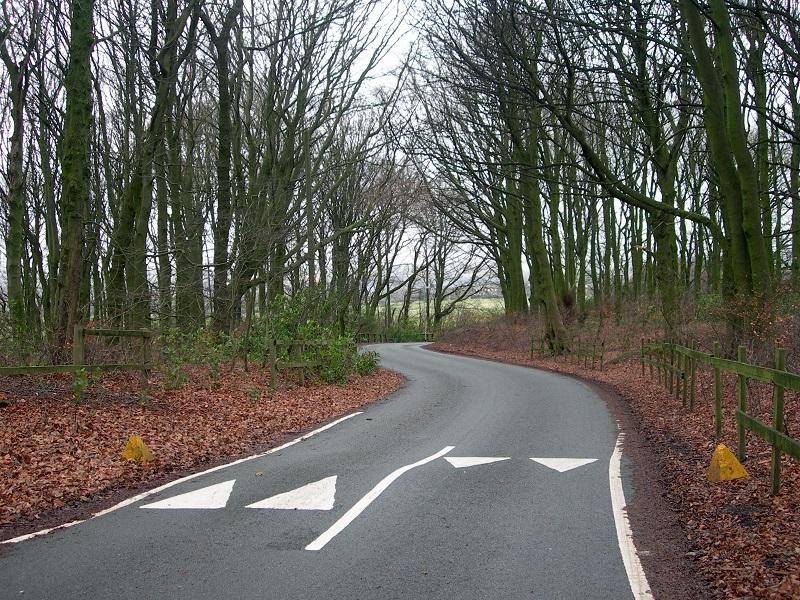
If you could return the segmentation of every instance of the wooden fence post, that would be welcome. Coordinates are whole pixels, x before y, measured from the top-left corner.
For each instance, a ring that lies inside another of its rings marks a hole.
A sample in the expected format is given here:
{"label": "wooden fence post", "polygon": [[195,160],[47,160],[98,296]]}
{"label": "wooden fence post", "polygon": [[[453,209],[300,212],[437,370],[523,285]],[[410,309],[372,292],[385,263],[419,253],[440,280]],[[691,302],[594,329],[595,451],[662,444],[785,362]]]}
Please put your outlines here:
{"label": "wooden fence post", "polygon": [[[746,457],[746,431],[744,423],[741,419],[737,418],[737,456],[740,461],[744,461]],[[738,375],[738,408],[742,413],[746,413],[746,377],[742,375]],[[740,363],[747,363],[747,351],[745,347],[740,345],[738,348],[737,359]]]}
{"label": "wooden fence post", "polygon": [[[774,384],[773,411],[773,428],[779,432],[783,433],[784,427],[784,387]],[[781,469],[781,451],[773,442],[771,462],[771,495],[777,495],[780,489]],[[785,371],[785,351],[782,347],[775,350],[774,367],[776,370]]]}
{"label": "wooden fence post", "polygon": [[[300,341],[299,344],[295,344],[296,348],[295,352],[297,364],[301,364],[305,361],[303,356],[306,350],[306,347],[304,341]],[[299,367],[300,373],[300,382],[301,386],[305,386],[305,367]]]}
{"label": "wooden fence post", "polygon": [[669,371],[668,391],[670,395],[673,393],[674,369],[674,350],[670,346],[669,353],[669,366],[668,371]]}
{"label": "wooden fence post", "polygon": [[641,338],[641,352],[640,357],[642,376],[643,378],[645,375],[645,345],[644,338]]}
{"label": "wooden fence post", "polygon": [[[689,402],[689,409],[693,411],[694,407],[696,394],[696,361],[695,357],[691,357],[690,362],[690,372],[691,382]],[[695,352],[697,348],[697,344],[693,341],[691,344],[691,349]]]}
{"label": "wooden fence post", "polygon": [[[688,376],[689,364],[689,356],[682,352],[681,361],[681,382],[682,380],[681,397],[682,405],[684,408],[688,407],[688,386],[689,380]],[[688,349],[688,343],[684,343],[682,346],[682,350]]]}
{"label": "wooden fence post", "polygon": [[[682,389],[682,405],[684,408],[688,407],[688,389],[689,379],[688,375],[690,358],[687,354],[683,354],[681,363],[682,365],[681,377],[683,382]],[[684,348],[688,348],[688,346],[684,345]]]}
{"label": "wooden fence post", "polygon": [[[715,434],[718,439],[722,436],[722,415],[721,392],[721,371],[719,367],[714,364],[714,404],[715,426]],[[721,358],[721,349],[719,341],[715,341],[713,344],[713,356],[717,358]]]}
{"label": "wooden fence post", "polygon": [[73,365],[80,366],[85,366],[85,328],[77,323],[74,327],[72,352],[73,354]]}
{"label": "wooden fence post", "polygon": [[270,369],[270,381],[269,388],[273,393],[277,388],[277,346],[274,337],[270,334],[270,347],[269,351]]}
{"label": "wooden fence post", "polygon": [[151,333],[147,331],[142,340],[142,367],[140,377],[141,386],[140,395],[140,400],[145,403],[148,399],[150,367],[151,359]]}
{"label": "wooden fence post", "polygon": [[661,381],[661,356],[659,344],[655,339],[650,339],[649,356],[656,363],[651,365],[651,376],[656,376],[660,385]]}

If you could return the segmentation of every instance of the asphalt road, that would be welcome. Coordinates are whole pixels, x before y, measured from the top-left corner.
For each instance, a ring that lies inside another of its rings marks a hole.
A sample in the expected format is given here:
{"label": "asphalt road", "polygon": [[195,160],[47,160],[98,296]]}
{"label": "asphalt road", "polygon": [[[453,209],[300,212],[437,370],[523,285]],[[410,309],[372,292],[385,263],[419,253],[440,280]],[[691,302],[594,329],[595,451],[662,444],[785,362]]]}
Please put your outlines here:
{"label": "asphalt road", "polygon": [[[409,383],[389,398],[307,440],[276,453],[197,477],[114,512],[48,535],[4,546],[0,558],[0,598],[49,599],[385,599],[394,598],[443,599],[627,599],[633,597],[621,556],[609,492],[609,464],[618,430],[603,401],[587,386],[572,379],[530,369],[434,353],[412,344],[378,346],[383,366],[406,374]],[[597,459],[582,464],[549,459]],[[273,498],[314,482],[312,488]],[[182,505],[220,508],[168,508]],[[562,468],[563,472],[531,459]]]}

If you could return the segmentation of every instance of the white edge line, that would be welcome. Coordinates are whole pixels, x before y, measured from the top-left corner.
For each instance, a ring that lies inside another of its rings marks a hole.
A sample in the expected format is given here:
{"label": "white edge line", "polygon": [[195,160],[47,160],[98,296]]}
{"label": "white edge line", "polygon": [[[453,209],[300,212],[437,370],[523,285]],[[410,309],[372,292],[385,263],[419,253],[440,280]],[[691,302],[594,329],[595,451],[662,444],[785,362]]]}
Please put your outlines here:
{"label": "white edge line", "polygon": [[652,600],[653,596],[634,544],[629,521],[627,514],[621,474],[621,459],[624,437],[624,433],[619,433],[609,464],[609,476],[611,500],[619,547],[633,596],[637,600]]}
{"label": "white edge line", "polygon": [[318,551],[342,531],[384,491],[397,479],[406,472],[443,456],[455,448],[453,446],[447,446],[438,452],[419,461],[399,468],[385,477],[342,516],[327,530],[304,548],[309,551]]}
{"label": "white edge line", "polygon": [[192,479],[278,452],[305,440],[337,425],[344,421],[363,413],[363,411],[357,411],[336,420],[328,424],[292,440],[284,444],[261,453],[243,458],[177,479],[124,500],[113,506],[95,513],[85,519],[70,522],[50,528],[6,540],[0,541],[0,545],[16,543],[36,537],[42,536],[54,531],[67,528],[107,514],[137,502],[152,495]]}

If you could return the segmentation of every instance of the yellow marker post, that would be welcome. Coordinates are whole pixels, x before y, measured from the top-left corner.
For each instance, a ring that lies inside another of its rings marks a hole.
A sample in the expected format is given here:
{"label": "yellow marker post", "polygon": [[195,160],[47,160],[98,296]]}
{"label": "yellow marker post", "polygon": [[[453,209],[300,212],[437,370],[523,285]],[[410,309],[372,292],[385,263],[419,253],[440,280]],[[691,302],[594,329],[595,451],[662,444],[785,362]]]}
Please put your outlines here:
{"label": "yellow marker post", "polygon": [[707,477],[710,482],[717,482],[745,478],[749,476],[746,470],[733,453],[723,444],[719,444],[716,448],[712,456],[711,463],[707,472]]}
{"label": "yellow marker post", "polygon": [[147,462],[153,459],[155,457],[139,435],[131,435],[122,451],[121,457],[125,460],[132,460],[141,463]]}

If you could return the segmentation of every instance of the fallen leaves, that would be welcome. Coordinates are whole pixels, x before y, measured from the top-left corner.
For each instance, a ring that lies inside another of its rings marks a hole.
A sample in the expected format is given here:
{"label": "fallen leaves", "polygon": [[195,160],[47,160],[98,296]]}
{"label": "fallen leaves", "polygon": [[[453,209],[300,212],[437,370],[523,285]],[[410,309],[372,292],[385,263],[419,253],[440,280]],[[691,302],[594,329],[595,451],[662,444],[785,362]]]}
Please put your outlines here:
{"label": "fallen leaves", "polygon": [[[0,411],[0,537],[9,537],[12,526],[35,520],[56,509],[76,504],[120,488],[133,487],[175,473],[181,473],[208,462],[242,455],[266,446],[284,434],[298,432],[351,411],[395,391],[402,383],[402,376],[383,370],[365,377],[354,376],[344,385],[281,386],[275,393],[268,393],[269,372],[251,366],[250,371],[226,370],[213,381],[202,367],[187,367],[190,383],[177,390],[166,390],[161,374],[153,373],[149,402],[143,405],[138,402],[138,375],[125,373],[106,373],[85,395],[81,405],[70,400],[68,376],[0,378],[0,388],[10,403]],[[140,435],[152,450],[155,459],[144,464],[123,460],[119,452],[132,433]],[[254,389],[265,390],[256,401],[248,391]]]}

